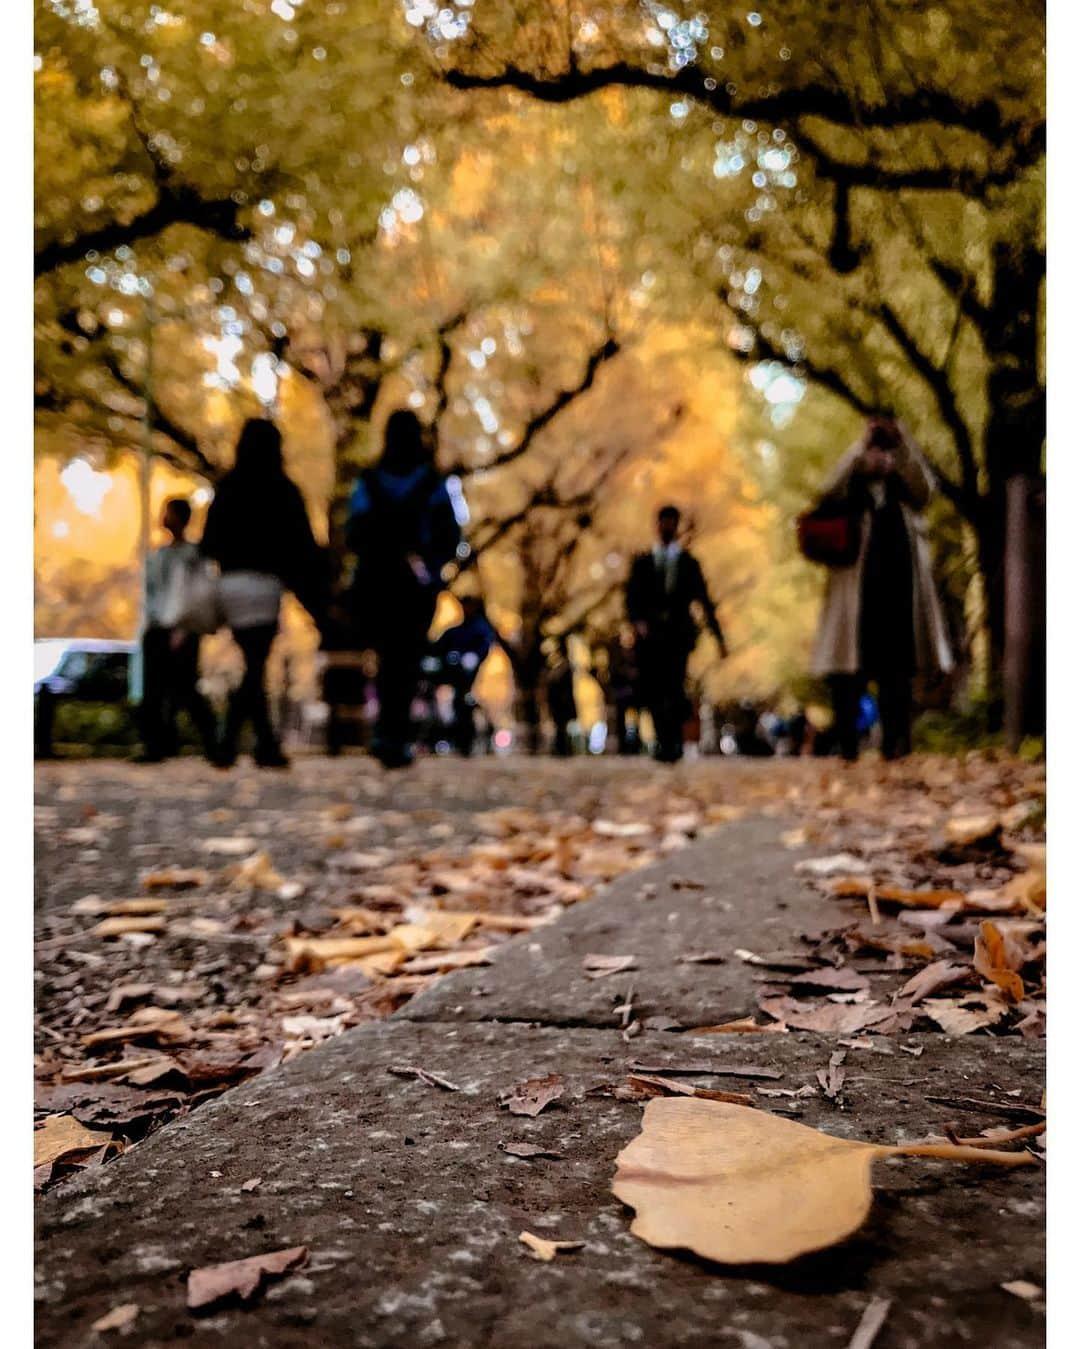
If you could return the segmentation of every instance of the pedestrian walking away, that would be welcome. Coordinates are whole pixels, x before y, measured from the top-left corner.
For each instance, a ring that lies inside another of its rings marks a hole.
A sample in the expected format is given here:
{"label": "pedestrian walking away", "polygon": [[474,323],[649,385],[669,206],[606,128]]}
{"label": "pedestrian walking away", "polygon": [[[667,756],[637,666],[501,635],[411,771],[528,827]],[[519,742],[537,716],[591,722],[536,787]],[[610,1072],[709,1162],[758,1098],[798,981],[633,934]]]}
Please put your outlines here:
{"label": "pedestrian walking away", "polygon": [[161,524],[171,540],[148,555],[145,572],[145,625],[141,640],[142,670],[141,733],[144,746],[138,761],[155,764],[178,753],[176,718],[181,709],[188,711],[209,760],[217,758],[216,719],[207,699],[197,690],[200,636],[181,625],[184,591],[204,565],[198,546],[185,537],[193,512],[187,499],[178,496],[165,503]]}
{"label": "pedestrian walking away", "polygon": [[547,708],[554,727],[552,754],[557,757],[569,757],[573,752],[569,727],[577,719],[577,709],[574,685],[574,667],[572,663],[566,638],[560,636],[550,657],[544,680]]}
{"label": "pedestrian walking away", "polygon": [[727,657],[726,642],[699,562],[678,541],[680,511],[670,504],[657,512],[657,545],[634,559],[626,588],[626,611],[635,630],[642,693],[654,724],[657,758],[664,762],[677,762],[683,755],[683,727],[690,711],[685,690],[688,661],[700,634],[694,611],[699,609],[705,625],[718,642],[722,659]]}
{"label": "pedestrian walking away", "polygon": [[833,696],[835,732],[842,757],[851,762],[858,756],[860,704],[870,682],[876,685],[884,758],[897,759],[911,750],[912,682],[915,673],[948,672],[954,664],[933,577],[924,512],[936,488],[932,472],[904,425],[888,417],[870,418],[860,440],[844,455],[825,485],[818,512],[850,521],[852,558],[844,557],[842,565],[830,566],[812,662],[812,673],[828,678]]}
{"label": "pedestrian walking away", "polygon": [[360,475],[351,499],[346,540],[357,559],[349,596],[360,644],[375,651],[379,660],[376,687],[379,707],[372,751],[386,767],[401,767],[413,762],[413,730],[411,709],[439,593],[444,587],[443,572],[457,555],[465,515],[462,502],[456,500],[432,462],[424,428],[412,411],[398,410],[387,420],[382,457],[377,465]]}
{"label": "pedestrian walking away", "polygon": [[240,685],[231,693],[218,758],[223,767],[236,761],[242,729],[250,721],[255,735],[254,761],[262,767],[288,766],[271,720],[265,684],[265,668],[277,630],[283,589],[290,589],[321,627],[326,603],[326,570],[323,555],[314,538],[302,494],[284,471],[280,431],[269,419],[250,419],[243,428],[237,446],[234,466],[221,480],[209,510],[201,546],[203,553],[221,566],[219,592],[224,619],[243,655],[244,671]]}
{"label": "pedestrian walking away", "polygon": [[477,595],[466,595],[461,599],[462,621],[442,633],[435,643],[433,653],[438,663],[437,683],[449,685],[453,695],[453,737],[455,748],[465,758],[471,754],[475,739],[475,702],[471,692],[481,666],[494,646],[502,644],[502,640],[487,616],[483,600]]}

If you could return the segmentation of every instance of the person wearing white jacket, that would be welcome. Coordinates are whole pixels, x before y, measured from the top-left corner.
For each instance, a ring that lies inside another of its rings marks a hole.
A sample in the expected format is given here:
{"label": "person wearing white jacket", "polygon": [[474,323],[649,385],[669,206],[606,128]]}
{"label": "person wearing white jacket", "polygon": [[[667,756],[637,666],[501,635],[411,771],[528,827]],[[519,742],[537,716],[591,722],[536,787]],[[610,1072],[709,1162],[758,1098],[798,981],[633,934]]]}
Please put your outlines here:
{"label": "person wearing white jacket", "polygon": [[954,664],[933,577],[924,512],[936,488],[933,473],[904,426],[890,418],[871,418],[861,438],[843,457],[824,486],[823,500],[845,505],[862,526],[858,556],[851,566],[830,568],[811,666],[813,673],[827,677],[833,694],[835,729],[843,757],[851,762],[858,754],[857,716],[860,700],[869,682],[876,683],[882,726],[882,750],[887,760],[904,756],[911,748],[912,680],[916,672],[949,671]]}

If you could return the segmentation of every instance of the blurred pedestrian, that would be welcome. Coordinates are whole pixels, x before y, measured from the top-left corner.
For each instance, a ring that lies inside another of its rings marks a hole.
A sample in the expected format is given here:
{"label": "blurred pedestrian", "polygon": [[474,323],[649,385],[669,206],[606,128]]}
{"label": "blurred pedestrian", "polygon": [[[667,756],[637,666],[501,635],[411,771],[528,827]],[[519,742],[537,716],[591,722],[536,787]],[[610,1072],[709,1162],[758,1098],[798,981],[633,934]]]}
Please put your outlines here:
{"label": "blurred pedestrian", "polygon": [[203,553],[220,565],[219,593],[224,619],[241,651],[245,665],[241,683],[230,695],[218,759],[222,767],[235,763],[243,726],[250,721],[255,735],[254,761],[261,767],[288,767],[271,720],[265,684],[265,668],[277,631],[283,590],[290,589],[319,625],[323,624],[326,604],[326,563],[313,535],[303,496],[284,470],[280,432],[272,420],[257,418],[247,420],[238,439],[234,466],[220,481],[208,513],[201,546]]}
{"label": "blurred pedestrian", "polygon": [[142,669],[142,697],[140,717],[143,750],[136,761],[155,764],[179,752],[176,718],[180,710],[187,710],[200,737],[208,760],[217,759],[216,721],[210,705],[197,688],[200,635],[181,626],[186,591],[204,566],[199,547],[185,537],[193,512],[187,499],[175,496],[165,503],[161,523],[170,541],[147,556],[145,580],[145,625],[141,641]]}
{"label": "blurred pedestrian", "polygon": [[434,654],[438,662],[437,683],[450,686],[453,696],[453,716],[452,735],[454,746],[461,755],[468,757],[472,752],[475,739],[475,701],[471,693],[480,668],[494,646],[502,644],[500,636],[488,618],[482,597],[470,593],[461,599],[462,621],[443,632],[434,645]]}
{"label": "blurred pedestrian", "polygon": [[566,637],[560,637],[557,641],[545,675],[545,689],[548,712],[554,725],[552,752],[556,757],[568,757],[573,753],[569,730],[570,725],[578,718],[574,685],[574,668],[571,661]]}
{"label": "blurred pedestrian", "polygon": [[444,582],[443,571],[455,557],[461,538],[460,506],[455,504],[447,483],[432,464],[423,426],[413,412],[399,409],[390,416],[385,429],[383,454],[377,465],[361,474],[351,498],[346,543],[357,557],[350,598],[362,645],[375,650],[378,657],[377,689],[379,708],[372,751],[386,767],[402,767],[413,761],[411,706],[418,687],[428,632]]}
{"label": "blurred pedestrian", "polygon": [[656,757],[663,762],[676,763],[683,755],[683,726],[689,713],[685,690],[687,663],[700,634],[693,610],[699,608],[706,626],[718,642],[722,659],[727,655],[726,643],[699,562],[678,541],[680,514],[676,506],[664,506],[657,515],[658,540],[652,550],[635,557],[626,588],[627,613],[637,635],[637,650],[643,697],[650,711],[657,740]]}
{"label": "blurred pedestrian", "polygon": [[932,472],[903,424],[889,417],[870,418],[859,441],[843,457],[825,485],[822,507],[845,511],[860,535],[854,562],[830,567],[812,663],[813,673],[827,677],[832,690],[836,739],[844,759],[854,762],[859,750],[861,701],[870,682],[876,684],[884,758],[892,760],[911,752],[912,678],[918,672],[951,670],[953,661],[933,576],[923,513],[936,489]]}

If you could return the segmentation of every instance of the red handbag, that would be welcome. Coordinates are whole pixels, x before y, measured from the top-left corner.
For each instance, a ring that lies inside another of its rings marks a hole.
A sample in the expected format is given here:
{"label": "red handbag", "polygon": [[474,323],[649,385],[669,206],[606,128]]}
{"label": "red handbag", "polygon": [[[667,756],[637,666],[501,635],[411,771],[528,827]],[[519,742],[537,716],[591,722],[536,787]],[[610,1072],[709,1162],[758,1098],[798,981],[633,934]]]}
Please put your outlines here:
{"label": "red handbag", "polygon": [[862,519],[845,504],[823,503],[814,509],[799,516],[796,522],[798,548],[806,559],[816,564],[839,568],[851,567],[858,559],[862,540]]}

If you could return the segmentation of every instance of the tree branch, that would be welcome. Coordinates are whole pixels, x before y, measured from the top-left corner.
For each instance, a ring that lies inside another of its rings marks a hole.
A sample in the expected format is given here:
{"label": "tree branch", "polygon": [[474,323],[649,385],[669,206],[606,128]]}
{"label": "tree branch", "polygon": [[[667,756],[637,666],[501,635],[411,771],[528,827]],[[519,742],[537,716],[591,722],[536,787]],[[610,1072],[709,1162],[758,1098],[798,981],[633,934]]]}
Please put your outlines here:
{"label": "tree branch", "polygon": [[609,337],[602,346],[592,352],[587,361],[582,377],[574,387],[560,391],[550,403],[527,422],[517,444],[483,464],[471,466],[460,462],[448,471],[464,478],[481,471],[488,472],[512,463],[526,453],[535,439],[567,406],[591,388],[601,366],[619,354],[621,347],[615,338]]}
{"label": "tree branch", "polygon": [[163,189],[154,205],[126,222],[112,221],[94,230],[85,231],[71,238],[56,240],[35,250],[34,275],[39,278],[71,263],[84,261],[88,252],[108,253],[123,245],[129,245],[157,235],[173,225],[187,224],[229,241],[246,241],[252,237],[251,231],[238,220],[242,206],[231,198],[207,199],[186,184],[174,184]]}

